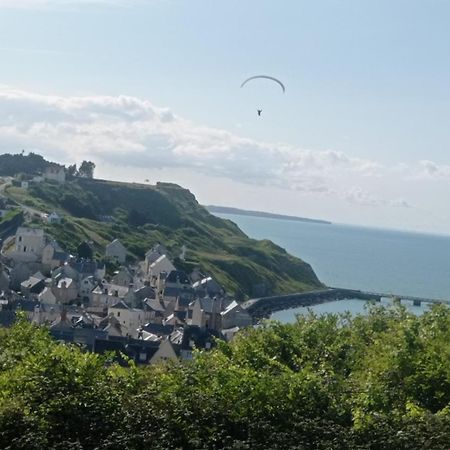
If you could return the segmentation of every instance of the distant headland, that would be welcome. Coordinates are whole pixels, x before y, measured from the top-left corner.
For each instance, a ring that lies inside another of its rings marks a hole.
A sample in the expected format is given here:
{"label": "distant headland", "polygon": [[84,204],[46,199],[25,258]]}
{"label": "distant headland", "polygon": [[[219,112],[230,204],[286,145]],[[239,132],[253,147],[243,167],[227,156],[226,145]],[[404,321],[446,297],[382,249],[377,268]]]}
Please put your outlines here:
{"label": "distant headland", "polygon": [[276,219],[296,221],[314,223],[331,225],[333,223],[328,221],[318,219],[314,219],[287,215],[278,214],[265,212],[245,210],[231,207],[226,207],[220,206],[208,205],[205,206],[208,211],[212,213],[241,215],[259,217]]}

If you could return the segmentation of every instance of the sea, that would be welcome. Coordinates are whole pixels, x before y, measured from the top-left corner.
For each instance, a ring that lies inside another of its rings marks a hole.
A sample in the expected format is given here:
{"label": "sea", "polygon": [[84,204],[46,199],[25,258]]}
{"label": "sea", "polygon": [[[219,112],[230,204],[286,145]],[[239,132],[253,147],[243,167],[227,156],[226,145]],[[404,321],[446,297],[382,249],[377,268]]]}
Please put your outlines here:
{"label": "sea", "polygon": [[[257,239],[269,239],[289,252],[309,263],[321,281],[328,286],[355,289],[366,291],[450,300],[450,236],[439,235],[337,224],[325,224],[230,214],[216,214],[217,216],[234,221],[249,237]],[[354,299],[327,302],[313,306],[312,310],[319,314],[350,311],[355,314],[364,313],[367,309],[366,302]],[[302,307],[277,312],[272,315],[273,319],[288,322],[295,320],[296,314],[307,314],[307,308]],[[417,314],[423,313],[429,306],[423,302],[421,306],[414,306],[410,301],[401,301],[408,309]],[[389,298],[384,298],[381,303],[389,304],[393,301]]]}

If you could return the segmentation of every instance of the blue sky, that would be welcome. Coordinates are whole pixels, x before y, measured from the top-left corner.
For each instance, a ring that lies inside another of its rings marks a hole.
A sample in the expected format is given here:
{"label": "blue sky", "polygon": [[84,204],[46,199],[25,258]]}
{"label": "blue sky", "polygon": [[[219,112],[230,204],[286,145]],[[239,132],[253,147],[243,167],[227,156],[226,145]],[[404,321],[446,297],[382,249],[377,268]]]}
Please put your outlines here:
{"label": "blue sky", "polygon": [[[178,182],[193,190],[201,202],[317,217],[341,222],[448,233],[450,229],[450,212],[445,208],[450,190],[450,58],[449,1],[356,1],[180,0],[0,0],[0,144],[0,151],[32,149],[64,162],[90,157],[97,162],[99,176],[126,180],[163,179]],[[261,80],[240,90],[239,85],[245,77],[260,73],[278,76],[286,85],[286,95],[275,85]],[[257,118],[256,109],[263,108],[263,117]]]}

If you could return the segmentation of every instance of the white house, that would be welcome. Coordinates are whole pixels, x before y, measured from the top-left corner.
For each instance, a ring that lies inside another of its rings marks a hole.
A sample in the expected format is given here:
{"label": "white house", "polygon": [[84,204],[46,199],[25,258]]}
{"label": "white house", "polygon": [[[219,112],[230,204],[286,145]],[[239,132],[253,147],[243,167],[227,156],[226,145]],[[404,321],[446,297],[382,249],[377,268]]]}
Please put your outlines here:
{"label": "white house", "polygon": [[54,210],[53,212],[46,217],[47,222],[51,224],[60,224],[62,219]]}
{"label": "white house", "polygon": [[129,286],[133,284],[134,278],[133,276],[130,272],[126,267],[122,267],[117,271],[115,272],[111,281],[115,284],[123,286]]}
{"label": "white house", "polygon": [[203,294],[203,296],[209,296],[213,297],[222,295],[224,291],[220,284],[215,281],[210,275],[194,282],[193,287],[199,294]]}
{"label": "white house", "polygon": [[45,287],[43,291],[38,295],[38,299],[41,303],[50,304],[56,304],[57,300],[50,287]]}
{"label": "white house", "polygon": [[221,316],[220,315],[222,303],[221,299],[206,297],[195,300],[192,309],[192,314],[191,325],[197,326],[202,329],[208,328],[209,329],[220,329]]}
{"label": "white house", "polygon": [[78,287],[75,281],[71,278],[66,277],[64,278],[60,278],[56,286],[54,286],[52,290],[56,298],[58,303],[66,304],[74,300],[78,297]]}
{"label": "white house", "polygon": [[105,250],[106,257],[115,260],[120,263],[125,263],[127,254],[127,250],[126,249],[120,241],[119,239],[115,239],[110,243],[106,246],[106,252]]}
{"label": "white house", "polygon": [[65,183],[65,177],[66,175],[64,166],[61,166],[56,164],[52,164],[45,169],[43,176],[45,180],[49,180],[56,181],[60,183]]}
{"label": "white house", "polygon": [[78,290],[79,297],[86,301],[86,299],[90,302],[92,298],[92,292],[96,285],[97,284],[95,279],[94,276],[87,276],[80,281],[79,286],[79,292]]}
{"label": "white house", "polygon": [[234,300],[225,310],[221,312],[221,323],[222,329],[227,329],[235,327],[243,328],[252,325],[252,318],[246,310]]}
{"label": "white house", "polygon": [[92,306],[100,308],[109,307],[121,301],[131,304],[134,300],[134,291],[131,287],[122,286],[104,282],[98,285],[92,292]]}
{"label": "white house", "polygon": [[41,302],[35,306],[33,314],[31,318],[32,322],[36,323],[40,325],[44,323],[50,324],[55,322],[61,315],[62,306],[57,304],[49,304]]}
{"label": "white house", "polygon": [[154,283],[157,279],[161,272],[165,272],[168,274],[174,270],[175,270],[175,267],[170,260],[166,255],[162,255],[155,261],[150,265],[149,270],[150,280]]}
{"label": "white house", "polygon": [[172,344],[169,338],[162,340],[158,349],[152,357],[149,364],[155,364],[163,362],[170,360],[177,361],[178,359],[176,353]]}
{"label": "white house", "polygon": [[108,314],[112,315],[116,318],[120,325],[126,329],[128,335],[132,337],[137,338],[138,332],[138,328],[146,323],[148,319],[148,314],[141,309],[132,308],[127,305],[124,301],[119,301],[113,305],[108,308]]}
{"label": "white house", "polygon": [[150,265],[156,261],[159,257],[163,255],[167,255],[168,251],[167,251],[166,247],[161,244],[157,244],[150,250],[145,254],[144,267],[145,273],[149,273],[150,269]]}
{"label": "white house", "polygon": [[44,248],[42,252],[42,264],[52,270],[58,267],[62,266],[67,259],[69,255],[63,251],[57,242],[53,241],[47,244]]}
{"label": "white house", "polygon": [[45,238],[44,231],[41,229],[28,228],[24,227],[19,227],[16,233],[15,240],[15,245],[13,254],[11,256],[15,261],[32,262],[40,260],[42,258],[43,250],[45,246]]}

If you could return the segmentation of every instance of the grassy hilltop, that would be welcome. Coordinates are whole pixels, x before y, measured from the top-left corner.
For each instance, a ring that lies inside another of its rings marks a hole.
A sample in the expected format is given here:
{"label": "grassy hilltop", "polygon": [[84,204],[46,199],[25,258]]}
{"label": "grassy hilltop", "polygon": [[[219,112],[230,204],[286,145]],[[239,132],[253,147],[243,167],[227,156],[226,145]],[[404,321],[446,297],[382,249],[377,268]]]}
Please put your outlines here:
{"label": "grassy hilltop", "polygon": [[95,248],[99,255],[103,255],[105,245],[115,238],[119,238],[128,249],[130,259],[141,259],[146,251],[158,242],[165,244],[174,258],[181,253],[182,245],[187,247],[186,262],[177,261],[177,265],[189,270],[198,267],[214,276],[232,293],[249,296],[266,294],[296,292],[321,287],[320,282],[309,264],[288,254],[285,250],[268,240],[257,241],[249,238],[232,222],[212,215],[198,203],[193,194],[175,184],[159,183],[155,186],[115,182],[76,177],[62,185],[50,182],[44,182],[30,186],[28,190],[12,187],[7,188],[5,194],[24,205],[39,211],[49,213],[54,210],[65,215],[62,225],[47,224],[43,227],[69,251],[74,251],[79,242],[86,239],[93,241]]}

